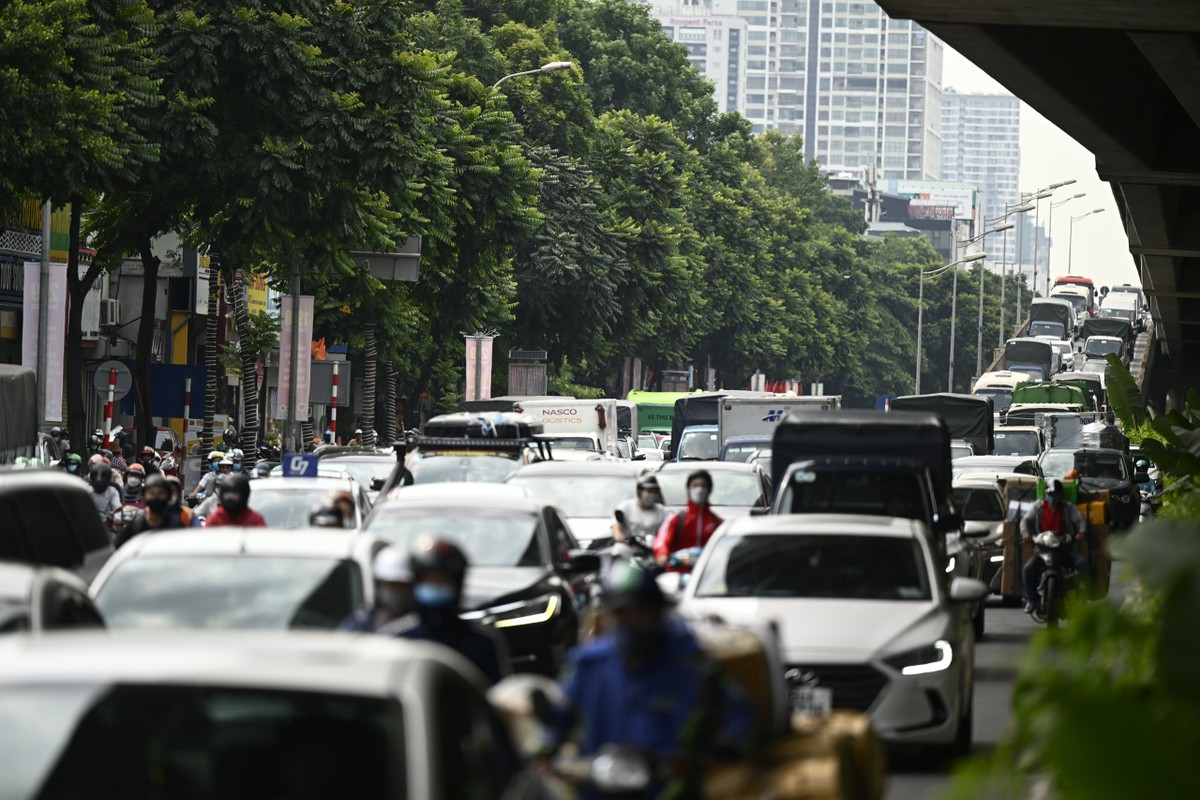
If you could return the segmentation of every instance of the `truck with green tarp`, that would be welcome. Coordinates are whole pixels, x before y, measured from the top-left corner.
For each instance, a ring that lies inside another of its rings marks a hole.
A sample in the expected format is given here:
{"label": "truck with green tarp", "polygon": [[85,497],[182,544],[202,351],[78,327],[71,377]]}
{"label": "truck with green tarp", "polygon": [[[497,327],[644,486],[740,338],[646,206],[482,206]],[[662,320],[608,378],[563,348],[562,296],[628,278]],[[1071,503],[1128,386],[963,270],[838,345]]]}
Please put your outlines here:
{"label": "truck with green tarp", "polygon": [[679,392],[656,392],[635,390],[629,392],[626,399],[635,403],[637,410],[637,423],[636,430],[640,433],[656,433],[669,435],[672,429],[676,400],[687,397],[695,393]]}

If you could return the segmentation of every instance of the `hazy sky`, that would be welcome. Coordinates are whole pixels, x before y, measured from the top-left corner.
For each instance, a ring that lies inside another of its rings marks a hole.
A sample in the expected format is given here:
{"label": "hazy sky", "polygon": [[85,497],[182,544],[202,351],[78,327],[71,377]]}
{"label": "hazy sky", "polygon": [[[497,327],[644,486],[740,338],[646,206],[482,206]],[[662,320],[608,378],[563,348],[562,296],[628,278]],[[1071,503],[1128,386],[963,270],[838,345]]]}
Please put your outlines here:
{"label": "hazy sky", "polygon": [[[1097,286],[1138,282],[1138,276],[1109,184],[1100,180],[1095,169],[1095,158],[1091,153],[1033,109],[1021,103],[1021,134],[1020,191],[1030,192],[1070,178],[1076,179],[1076,184],[1056,190],[1055,201],[1083,192],[1087,195],[1054,209],[1051,252],[1051,276],[1067,273],[1070,218],[1095,209],[1105,210],[1076,222],[1074,228],[1073,272],[1093,278]],[[987,92],[1008,93],[1005,88],[964,57],[946,46],[942,85],[963,92]],[[1041,222],[1045,226],[1048,216],[1048,199],[1041,202]]]}

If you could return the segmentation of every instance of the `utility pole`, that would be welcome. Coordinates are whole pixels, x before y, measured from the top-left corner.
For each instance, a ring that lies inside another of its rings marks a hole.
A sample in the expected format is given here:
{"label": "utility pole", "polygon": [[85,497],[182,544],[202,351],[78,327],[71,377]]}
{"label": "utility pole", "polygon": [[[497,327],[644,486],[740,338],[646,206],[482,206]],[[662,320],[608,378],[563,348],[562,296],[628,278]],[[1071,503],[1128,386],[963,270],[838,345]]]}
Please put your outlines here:
{"label": "utility pole", "polygon": [[289,365],[289,394],[287,410],[286,426],[292,446],[292,452],[299,452],[303,449],[299,430],[296,410],[299,394],[297,390],[298,372],[298,362],[300,354],[300,271],[298,266],[294,265],[292,275],[291,321],[290,340],[291,357]]}
{"label": "utility pole", "polygon": [[[50,272],[49,265],[51,242],[52,206],[51,200],[46,200],[43,205],[42,214],[42,239],[40,269],[38,336],[37,382],[37,402],[39,421],[43,429],[49,421],[47,417],[48,356],[49,324],[49,290]],[[82,376],[72,376],[76,381]],[[75,447],[80,447],[84,443],[78,443]]]}

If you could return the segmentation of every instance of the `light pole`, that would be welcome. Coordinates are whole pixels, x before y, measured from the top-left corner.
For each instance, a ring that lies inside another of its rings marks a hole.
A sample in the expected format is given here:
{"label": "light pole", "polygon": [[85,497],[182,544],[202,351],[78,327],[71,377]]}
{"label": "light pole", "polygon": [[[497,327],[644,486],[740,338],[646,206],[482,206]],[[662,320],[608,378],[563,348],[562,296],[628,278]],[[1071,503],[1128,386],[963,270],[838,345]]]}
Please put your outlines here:
{"label": "light pole", "polygon": [[[977,337],[977,364],[975,374],[976,378],[982,374],[982,364],[984,300],[985,276],[986,271],[985,264],[981,264],[980,269],[978,304]],[[1006,233],[1015,226],[1012,222],[1006,222],[993,228],[984,231],[972,240],[968,240],[967,244],[977,240],[983,242],[988,234],[999,232]],[[950,392],[952,390],[952,372],[951,374]],[[950,360],[953,366],[953,353]],[[1003,272],[1003,262],[1000,268]]]}
{"label": "light pole", "polygon": [[545,74],[571,69],[574,65],[572,61],[558,61],[545,64],[539,68],[513,73],[500,78],[491,88],[498,89],[502,84],[511,79],[519,77],[526,76]]}
{"label": "light pole", "polygon": [[[1038,234],[1040,222],[1040,200],[1051,196],[1057,189],[1076,183],[1075,179],[1068,180],[1050,185],[1036,195],[1037,202],[1035,210],[1035,230],[1034,234],[1033,271],[1031,282],[1031,297],[1036,293],[1038,266]],[[1047,263],[1047,274],[1049,271],[1049,263]]]}
{"label": "light pole", "polygon": [[[1018,281],[1016,291],[1014,314],[1014,320],[1019,321],[1021,316],[1021,301],[1024,272],[1024,250],[1023,243],[1025,226],[1023,222],[1018,230],[1018,249],[1016,261]],[[1022,193],[1021,203],[1028,203],[1032,201],[1039,201],[1051,195],[1051,191],[1043,189],[1033,193]],[[1034,206],[1035,212],[1034,247],[1035,255],[1035,272],[1036,270],[1036,261],[1037,239],[1036,233],[1037,219],[1036,202]]]}
{"label": "light pole", "polygon": [[[1001,288],[999,328],[999,341],[998,346],[1003,346],[1005,339],[1005,318],[1006,286],[1008,274],[1008,251],[1007,242],[1009,234],[1006,229],[1003,236],[1001,271]],[[1034,209],[1034,205],[1027,204],[1005,204],[1005,214],[992,220],[987,220],[984,224],[992,224],[1005,221],[1015,214],[1022,214]],[[1014,227],[1010,223],[1009,228]]]}
{"label": "light pole", "polygon": [[1062,206],[1076,199],[1080,199],[1086,196],[1086,193],[1079,193],[1058,202],[1051,202],[1049,210],[1048,223],[1047,254],[1046,277],[1046,295],[1049,296],[1050,290],[1051,272],[1052,260],[1051,255],[1053,223],[1053,210],[1058,207]]}
{"label": "light pole", "polygon": [[1083,219],[1093,214],[1103,213],[1105,209],[1097,208],[1080,215],[1070,217],[1069,238],[1068,263],[1068,275],[1072,274],[1073,238],[1073,229],[1074,223]]}
{"label": "light pole", "polygon": [[921,388],[921,375],[923,324],[923,303],[925,278],[938,276],[965,263],[971,263],[986,258],[987,254],[983,252],[972,254],[950,264],[930,270],[920,270],[918,317],[917,345],[914,390],[914,394],[920,394]]}

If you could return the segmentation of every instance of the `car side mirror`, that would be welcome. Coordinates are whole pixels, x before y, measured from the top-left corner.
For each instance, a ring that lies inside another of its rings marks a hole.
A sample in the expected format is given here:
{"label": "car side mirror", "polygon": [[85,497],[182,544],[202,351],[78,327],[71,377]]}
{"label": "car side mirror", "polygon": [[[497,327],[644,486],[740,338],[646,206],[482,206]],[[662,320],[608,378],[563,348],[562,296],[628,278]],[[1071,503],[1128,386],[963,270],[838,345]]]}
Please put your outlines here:
{"label": "car side mirror", "polygon": [[750,510],[750,516],[765,516],[771,514],[771,509],[768,507],[752,507]]}
{"label": "car side mirror", "polygon": [[585,550],[572,550],[567,553],[567,557],[562,566],[563,570],[572,574],[580,574],[598,572],[601,567],[601,556],[597,553]]}
{"label": "car side mirror", "polygon": [[1148,473],[1144,472],[1137,472],[1134,476],[1134,482],[1140,484],[1149,482],[1150,479]]}
{"label": "car side mirror", "polygon": [[646,454],[642,453],[639,453],[631,457],[631,461],[646,461]]}
{"label": "car side mirror", "polygon": [[990,593],[990,589],[987,584],[977,579],[960,577],[952,580],[949,589],[949,598],[952,603],[969,603],[982,601],[987,598]]}
{"label": "car side mirror", "polygon": [[386,479],[381,477],[377,477],[372,479],[370,486],[370,491],[381,491],[386,483]]}
{"label": "car side mirror", "polygon": [[939,516],[937,522],[937,526],[940,532],[945,533],[958,532],[963,526],[964,521],[962,515],[958,513],[947,513]]}

